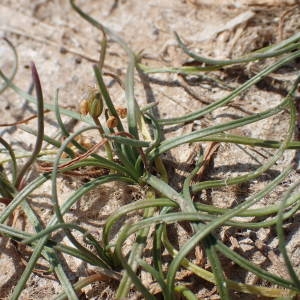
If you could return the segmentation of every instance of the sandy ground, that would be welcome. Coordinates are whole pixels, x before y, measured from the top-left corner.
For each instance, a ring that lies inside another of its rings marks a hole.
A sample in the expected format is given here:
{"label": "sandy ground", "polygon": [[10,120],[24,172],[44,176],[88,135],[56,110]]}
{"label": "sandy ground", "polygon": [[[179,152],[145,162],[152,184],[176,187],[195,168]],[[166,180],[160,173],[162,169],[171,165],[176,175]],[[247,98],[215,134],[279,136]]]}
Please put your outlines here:
{"label": "sandy ground", "polygon": [[[178,46],[174,37],[175,30],[192,50],[198,53],[219,59],[231,58],[285,39],[300,29],[299,17],[300,9],[296,1],[255,0],[231,1],[184,0],[120,1],[92,1],[77,1],[81,8],[121,36],[135,52],[143,50],[143,63],[153,66],[179,66],[190,60]],[[31,84],[29,64],[34,61],[39,72],[46,102],[52,102],[57,88],[61,105],[76,110],[88,87],[94,84],[92,65],[98,60],[101,35],[73,11],[67,1],[46,1],[3,0],[0,4],[0,34],[8,38],[16,47],[19,57],[19,67],[15,82],[21,88],[28,90]],[[251,63],[245,70],[238,69],[230,73],[218,74],[224,79],[225,87],[205,81],[199,83],[187,82],[176,74],[151,75],[147,80],[148,86],[143,85],[140,78],[136,77],[136,99],[142,106],[158,100],[157,117],[162,118],[180,116],[203,106],[229,93],[228,86],[235,87],[244,78],[255,75],[263,66]],[[198,122],[169,132],[166,136],[176,136],[192,130],[198,126],[208,126],[264,110],[280,102],[297,70],[292,68],[291,73],[275,74],[266,81],[256,86],[233,102],[233,106],[218,109]],[[101,202],[97,191],[86,197],[65,217],[69,221],[77,220],[91,230],[101,226],[108,215],[123,204],[142,197],[143,192],[131,187],[119,186],[106,186],[102,191]],[[278,242],[271,230],[261,229],[252,233],[230,232],[232,239],[224,233],[224,242],[232,243],[234,238],[239,244],[239,251],[246,253],[253,261],[283,277],[288,277],[277,249]],[[227,176],[241,174],[257,167],[257,163],[238,147],[222,144],[219,148],[207,178],[223,178]],[[201,195],[202,201],[224,207],[228,207],[243,200],[245,194],[255,192],[281,171],[282,167],[293,160],[295,151],[287,151],[282,161],[265,176],[264,180],[241,187],[210,191]],[[7,299],[24,268],[15,246],[8,239],[0,238],[0,299]],[[35,108],[8,89],[0,98],[1,123],[12,123],[30,116],[34,113]],[[263,121],[255,126],[246,126],[233,133],[268,139],[281,139],[286,131],[288,115],[284,113]],[[48,299],[61,290],[58,283],[53,277],[33,274],[20,299]],[[122,81],[125,75],[128,57],[116,43],[110,42],[104,70],[118,75]],[[15,126],[1,128],[1,136],[9,141],[18,151],[31,151],[33,144],[32,136]],[[185,162],[193,149],[183,145],[166,156],[170,162],[168,170],[174,179],[174,188],[180,186],[180,176],[184,176],[177,166]],[[287,246],[294,265],[299,268],[300,243],[299,228],[299,216],[295,216],[293,225],[287,228]],[[52,213],[49,208],[50,186],[46,184],[31,197],[32,204],[46,222]],[[115,284],[100,283],[92,289],[86,289],[86,299],[113,299]],[[68,258],[68,275],[75,281],[89,272],[88,266],[82,266],[76,259]],[[105,77],[106,83],[116,105],[123,105],[125,91],[110,77]],[[0,67],[9,72],[12,66],[12,55],[5,42],[0,41]],[[287,186],[300,177],[295,173],[288,178],[286,184],[277,188],[261,205],[274,204]],[[59,186],[61,201],[81,182],[63,179]],[[241,274],[233,268],[227,271],[230,278],[252,283],[257,280],[250,274]],[[54,137],[57,130],[52,115],[48,113],[46,134]],[[206,299],[219,299],[210,286],[205,286],[198,294]],[[260,150],[263,156],[271,157],[272,151]],[[236,294],[234,299],[246,299],[244,295]],[[261,248],[257,247],[257,239],[262,243]],[[254,157],[263,158],[253,152]],[[34,120],[27,124],[34,126]]]}

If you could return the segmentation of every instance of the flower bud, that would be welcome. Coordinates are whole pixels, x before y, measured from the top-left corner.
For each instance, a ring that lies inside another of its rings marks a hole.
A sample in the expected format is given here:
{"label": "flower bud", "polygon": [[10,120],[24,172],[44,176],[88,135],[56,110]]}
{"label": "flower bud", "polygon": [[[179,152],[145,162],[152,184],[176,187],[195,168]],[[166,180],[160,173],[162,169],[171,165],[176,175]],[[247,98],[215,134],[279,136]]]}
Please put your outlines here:
{"label": "flower bud", "polygon": [[89,111],[88,108],[89,103],[87,99],[83,99],[80,103],[79,106],[79,110],[81,114],[86,115],[87,115]]}
{"label": "flower bud", "polygon": [[127,117],[127,108],[121,107],[117,107],[116,110],[120,118],[123,119]]}
{"label": "flower bud", "polygon": [[112,116],[109,116],[107,120],[107,127],[111,129],[117,126],[118,125],[118,121],[116,117]]}
{"label": "flower bud", "polygon": [[101,114],[103,110],[103,101],[100,93],[98,92],[97,91],[89,100],[88,107],[88,111],[90,115],[94,118],[98,118]]}
{"label": "flower bud", "polygon": [[93,118],[97,118],[101,115],[103,108],[103,102],[102,97],[100,93],[96,88],[90,87],[89,86],[86,97],[80,102],[79,109],[81,114],[85,115],[90,114]]}

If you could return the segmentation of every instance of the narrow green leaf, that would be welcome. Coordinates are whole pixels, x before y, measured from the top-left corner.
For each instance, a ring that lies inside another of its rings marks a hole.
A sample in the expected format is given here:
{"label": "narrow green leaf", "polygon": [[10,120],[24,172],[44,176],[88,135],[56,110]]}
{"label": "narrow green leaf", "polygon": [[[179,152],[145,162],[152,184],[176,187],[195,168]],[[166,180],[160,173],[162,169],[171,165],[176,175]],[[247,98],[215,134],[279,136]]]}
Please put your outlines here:
{"label": "narrow green leaf", "polygon": [[9,77],[7,77],[7,82],[5,79],[5,83],[1,86],[0,87],[0,94],[4,92],[9,86],[9,82],[10,84],[13,80],[17,72],[18,66],[18,55],[15,47],[10,41],[10,40],[4,37],[2,39],[6,42],[11,49],[13,53],[14,59],[13,58],[14,63],[13,64],[12,71]]}

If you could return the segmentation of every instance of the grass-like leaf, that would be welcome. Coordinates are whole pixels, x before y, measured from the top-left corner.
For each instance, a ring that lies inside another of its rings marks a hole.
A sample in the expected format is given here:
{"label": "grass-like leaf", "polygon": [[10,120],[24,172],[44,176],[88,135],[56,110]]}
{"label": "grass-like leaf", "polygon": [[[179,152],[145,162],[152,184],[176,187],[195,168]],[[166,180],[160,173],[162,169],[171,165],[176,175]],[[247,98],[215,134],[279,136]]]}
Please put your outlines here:
{"label": "grass-like leaf", "polygon": [[[290,63],[300,56],[299,43],[300,37],[298,33],[282,42],[231,60],[217,60],[197,55],[191,51],[175,32],[179,47],[188,55],[199,62],[202,66],[154,68],[143,65],[139,55],[133,52],[124,39],[80,9],[73,0],[69,2],[77,13],[102,33],[101,52],[98,64],[92,67],[98,85],[97,96],[89,102],[88,111],[89,117],[59,106],[57,89],[54,99],[54,104],[44,103],[40,81],[36,68],[32,64],[32,75],[36,92],[36,98],[20,89],[13,81],[17,66],[16,49],[8,42],[13,51],[15,63],[12,74],[6,76],[0,69],[0,76],[4,82],[0,91],[10,88],[23,98],[37,106],[37,128],[19,127],[34,136],[36,141],[32,155],[27,152],[16,152],[8,142],[0,137],[0,142],[5,149],[6,157],[1,163],[12,162],[11,175],[4,167],[0,175],[0,191],[6,206],[0,215],[0,233],[31,247],[33,252],[12,294],[12,299],[19,298],[40,257],[45,257],[63,287],[63,292],[57,299],[78,299],[77,293],[85,286],[99,280],[100,276],[92,275],[72,285],[60,259],[61,254],[71,255],[87,263],[98,267],[100,273],[119,281],[115,296],[117,300],[128,297],[130,289],[137,289],[145,299],[157,299],[140,275],[141,270],[150,275],[165,299],[173,299],[178,296],[194,300],[199,295],[176,281],[176,275],[184,267],[194,275],[215,285],[221,299],[230,300],[230,290],[268,297],[286,297],[300,292],[299,279],[287,254],[283,227],[290,217],[299,211],[299,195],[292,192],[296,185],[290,187],[279,202],[264,208],[251,207],[273,191],[292,171],[292,166],[285,166],[281,174],[234,207],[224,208],[193,201],[194,196],[204,190],[242,183],[250,183],[272,168],[283,156],[287,149],[300,149],[300,141],[292,141],[296,120],[294,95],[300,81],[298,77],[280,104],[259,113],[191,132],[174,138],[166,138],[163,133],[167,125],[181,125],[198,119],[229,103],[273,72]],[[182,74],[195,74],[218,82],[218,87],[225,87],[226,83],[202,72],[263,59],[266,66],[260,72],[233,90],[230,86],[226,96],[200,109],[177,118],[157,120],[151,113],[152,106],[141,108],[135,97],[135,73],[174,72]],[[169,183],[167,170],[164,164],[163,154],[181,145],[187,145],[200,142],[218,142],[276,149],[272,157],[265,159],[257,169],[235,177],[193,182],[206,161],[206,156],[201,150],[193,168],[185,177],[177,190]],[[137,186],[145,191],[143,199],[123,205],[109,216],[105,221],[102,240],[98,240],[80,224],[68,223],[64,215],[87,193],[109,182],[119,182]],[[271,227],[276,227],[279,241],[279,249],[285,261],[291,280],[281,278],[256,265],[224,244],[217,233],[224,226],[252,229]],[[125,107],[127,107],[127,125],[120,117],[104,80],[106,51],[111,40],[119,44],[126,52],[128,60],[125,82]],[[284,140],[267,140],[230,134],[226,131],[253,124],[282,112],[289,111],[289,127]],[[48,180],[52,183],[51,196],[53,215],[45,227],[27,201],[27,197]],[[262,279],[281,288],[265,287],[236,282],[226,276],[222,262],[222,256]],[[87,175],[90,166],[95,169],[96,178],[90,177],[60,204],[58,189],[58,177],[62,175]],[[14,228],[4,223],[20,206],[36,232],[31,233]],[[176,229],[180,222],[188,222],[192,231],[184,244],[180,243],[175,248],[168,236],[169,225]],[[59,135],[65,138],[63,142],[44,134],[44,108],[54,111]],[[188,258],[188,254],[195,250],[200,244],[211,267],[211,272],[194,265]],[[97,130],[95,145],[85,146],[76,141],[77,137],[91,130]],[[86,124],[71,134],[62,121],[62,114]],[[45,172],[28,183],[24,177],[36,160],[39,172]],[[58,231],[71,242],[71,246],[55,240],[53,234]],[[104,118],[114,117],[115,125],[102,124],[101,114],[104,105]],[[123,221],[133,214],[138,218],[135,223]],[[20,168],[19,158],[29,157],[24,166]],[[51,145],[51,150],[42,150],[43,141]],[[116,225],[120,226],[118,233],[112,237],[112,230]],[[169,261],[165,260],[164,250],[170,254]],[[96,152],[103,146],[106,152]],[[260,220],[248,220],[250,216]],[[78,241],[78,236],[82,237],[83,243]],[[272,57],[272,64],[267,63]]]}

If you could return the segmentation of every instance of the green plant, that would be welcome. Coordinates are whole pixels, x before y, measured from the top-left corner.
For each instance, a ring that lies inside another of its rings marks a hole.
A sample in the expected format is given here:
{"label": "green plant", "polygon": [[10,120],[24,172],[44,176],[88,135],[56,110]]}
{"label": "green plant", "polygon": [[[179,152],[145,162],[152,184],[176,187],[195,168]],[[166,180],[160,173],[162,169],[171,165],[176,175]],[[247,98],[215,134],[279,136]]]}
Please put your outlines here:
{"label": "green plant", "polygon": [[[55,105],[44,103],[39,77],[35,65],[31,66],[36,93],[36,98],[19,89],[12,81],[15,73],[9,78],[0,70],[0,75],[5,82],[2,91],[9,87],[29,101],[37,104],[37,130],[22,127],[36,136],[36,142],[33,154],[21,169],[14,151],[5,140],[0,139],[0,143],[6,148],[13,167],[10,175],[1,170],[0,188],[2,202],[9,203],[0,215],[0,233],[18,242],[30,245],[34,251],[12,295],[12,299],[18,299],[39,258],[44,256],[61,283],[64,291],[57,299],[78,299],[77,292],[84,286],[99,279],[96,275],[71,285],[59,258],[59,253],[66,253],[98,267],[99,272],[120,282],[116,295],[117,300],[126,297],[132,286],[141,292],[146,299],[156,299],[138,275],[141,269],[149,273],[158,284],[165,299],[172,299],[178,293],[189,299],[196,299],[196,295],[185,286],[176,284],[176,273],[183,267],[198,277],[216,285],[222,299],[230,299],[230,290],[270,297],[292,297],[300,292],[300,282],[286,252],[282,224],[299,210],[300,196],[293,192],[297,185],[291,186],[282,198],[280,203],[266,209],[250,209],[253,205],[271,192],[292,172],[292,166],[287,166],[281,173],[258,192],[244,199],[242,203],[231,209],[224,209],[193,202],[193,196],[204,190],[249,182],[261,176],[279,160],[287,149],[300,149],[300,142],[292,141],[296,120],[294,96],[300,77],[292,84],[289,92],[280,104],[263,112],[222,124],[216,125],[171,139],[165,139],[163,135],[164,126],[191,122],[226,104],[274,71],[299,57],[299,34],[279,44],[231,61],[216,61],[197,56],[186,47],[176,33],[176,38],[183,51],[195,59],[204,63],[205,67],[188,67],[152,69],[141,64],[139,55],[135,54],[121,38],[86,14],[71,0],[71,5],[80,15],[103,33],[99,64],[93,67],[99,90],[92,92],[83,108],[87,116],[59,107],[57,91]],[[271,57],[277,60],[223,98],[197,111],[178,118],[156,120],[151,112],[151,107],[145,110],[140,108],[134,97],[134,73],[136,69],[144,73],[163,72],[173,72],[185,74],[193,74]],[[223,142],[278,149],[274,155],[254,171],[240,176],[193,183],[205,161],[205,157],[200,150],[193,170],[184,180],[182,190],[178,192],[169,184],[162,154],[178,146],[204,141]],[[65,222],[64,215],[81,197],[94,188],[113,181],[137,185],[146,189],[145,199],[124,205],[106,220],[101,241],[97,241],[94,236],[79,225]],[[245,228],[276,227],[279,239],[279,248],[288,267],[291,280],[281,278],[255,265],[226,246],[215,232],[223,226]],[[107,35],[125,48],[129,58],[125,86],[128,131],[119,115],[104,83],[102,71],[107,45]],[[270,141],[226,134],[228,130],[254,123],[277,114],[285,110],[289,111],[290,119],[289,128],[283,141]],[[99,171],[99,176],[82,185],[61,206],[58,200],[57,179],[60,174],[76,171],[91,165]],[[28,203],[27,198],[34,190],[50,179],[52,186],[52,200],[54,215],[45,228]],[[227,278],[224,273],[220,257],[226,257],[239,266],[278,287],[264,287],[235,282]],[[55,158],[47,162],[51,165],[41,169],[43,174],[28,182],[25,176],[33,162],[44,157],[42,146],[43,140],[55,146]],[[183,221],[188,222],[193,230],[187,242],[177,250],[170,242],[167,229],[170,224],[175,225]],[[19,205],[37,232],[31,233],[15,229],[4,223]],[[61,143],[44,134],[44,107],[55,112],[58,125],[65,140]],[[144,214],[136,224],[127,223],[123,224],[115,243],[111,243],[111,229],[122,216],[141,210]],[[192,263],[187,257],[199,244],[203,247],[211,267],[210,272]],[[99,133],[99,140],[91,149],[86,149],[76,141],[76,137],[91,129]],[[61,114],[83,121],[88,125],[70,135],[61,119]],[[71,241],[72,247],[55,241],[50,234],[59,230]],[[135,240],[126,257],[121,249],[130,235],[135,235]],[[146,242],[152,238],[151,265],[144,260]],[[106,120],[113,117],[114,125],[103,124],[98,120],[104,106]],[[250,216],[262,218],[259,222],[247,222],[234,220],[237,215],[241,218]],[[81,244],[74,235],[73,231],[81,232],[85,243],[92,247],[93,251]],[[165,249],[171,257],[171,262],[166,265],[162,254]],[[105,155],[101,156],[95,152],[101,147],[105,147]],[[76,147],[80,154],[75,155],[72,145]],[[69,158],[63,158],[63,153],[67,154]]]}

